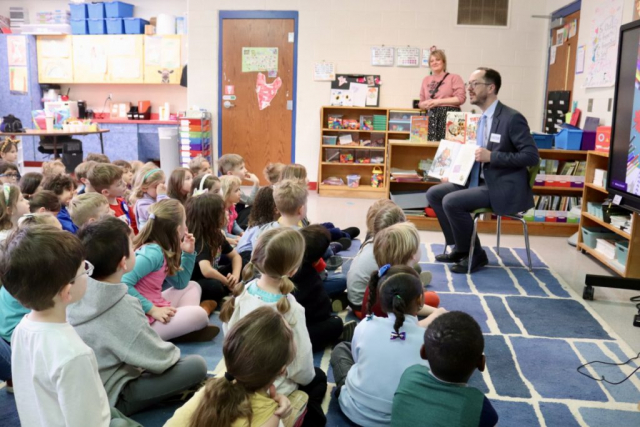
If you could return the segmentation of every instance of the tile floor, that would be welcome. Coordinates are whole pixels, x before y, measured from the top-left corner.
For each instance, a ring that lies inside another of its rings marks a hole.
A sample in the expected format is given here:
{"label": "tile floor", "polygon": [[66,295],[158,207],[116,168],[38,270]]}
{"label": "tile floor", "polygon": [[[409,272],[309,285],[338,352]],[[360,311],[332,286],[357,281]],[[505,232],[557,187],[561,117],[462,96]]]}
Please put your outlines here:
{"label": "tile floor", "polygon": [[[581,297],[586,274],[611,275],[614,274],[588,255],[581,253],[567,243],[566,238],[530,236],[531,246],[553,270],[557,272],[570,287]],[[595,300],[588,303],[635,352],[640,352],[640,328],[632,326],[633,317],[637,312],[635,304],[630,302],[628,298],[640,294],[639,292],[600,288],[595,290]],[[310,192],[308,207],[308,217],[313,222],[332,222],[339,227],[357,226],[365,233],[365,217],[367,210],[375,200],[320,197],[316,192]],[[502,235],[501,245],[508,247],[525,247],[522,235]],[[444,243],[444,236],[439,232],[420,231],[423,242],[434,243]],[[496,235],[480,234],[483,245],[496,246]]]}

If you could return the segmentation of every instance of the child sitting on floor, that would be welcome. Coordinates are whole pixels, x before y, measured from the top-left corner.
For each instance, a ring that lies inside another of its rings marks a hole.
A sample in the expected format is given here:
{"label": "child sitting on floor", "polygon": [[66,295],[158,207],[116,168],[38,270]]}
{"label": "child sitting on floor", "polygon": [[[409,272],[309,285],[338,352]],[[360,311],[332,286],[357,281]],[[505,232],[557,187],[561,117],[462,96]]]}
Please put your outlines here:
{"label": "child sitting on floor", "polygon": [[[374,254],[377,264],[381,266],[388,264],[393,266],[400,265],[407,265],[415,269],[415,265],[419,262],[421,254],[419,234],[414,224],[407,222],[403,222],[391,226],[379,232],[374,242]],[[376,270],[371,277],[363,298],[363,307],[368,315],[372,314],[379,317],[386,317],[386,313],[382,308],[377,296],[379,291],[379,277]],[[438,308],[440,300],[436,292],[428,291],[423,293],[425,304],[417,314],[422,317],[431,315]],[[424,318],[420,323],[425,326],[429,320]]]}
{"label": "child sitting on floor", "polygon": [[241,181],[250,181],[253,185],[251,193],[248,196],[241,192],[240,201],[236,207],[238,215],[237,221],[242,229],[246,229],[248,222],[248,217],[250,213],[250,208],[253,204],[256,195],[260,187],[260,183],[258,178],[255,174],[251,173],[246,169],[244,160],[241,155],[233,154],[226,154],[218,159],[219,170],[220,176],[231,175],[238,177]]}
{"label": "child sitting on floor", "polygon": [[[10,293],[23,305],[31,310],[14,330],[12,338],[12,371],[18,412],[22,426],[48,425],[109,426],[112,419],[123,417],[120,413],[110,409],[108,399],[98,373],[95,355],[66,320],[66,307],[82,299],[87,286],[87,278],[92,274],[93,266],[84,260],[84,251],[81,243],[74,235],[51,226],[37,225],[17,231],[8,243],[0,261],[1,281]],[[124,418],[118,425],[140,425]]]}
{"label": "child sitting on floor", "polygon": [[24,215],[29,213],[29,203],[22,195],[17,185],[7,184],[2,184],[2,194],[0,194],[0,243],[4,242],[17,227],[18,219]]}
{"label": "child sitting on floor", "polygon": [[192,182],[191,195],[196,196],[204,193],[209,192],[213,194],[221,195],[221,184],[220,179],[216,176],[208,173],[206,174],[202,174],[195,177]]}
{"label": "child sitting on floor", "polygon": [[193,176],[195,177],[199,175],[212,174],[212,171],[210,163],[205,157],[199,154],[189,162],[189,168],[191,171]]}
{"label": "child sitting on floor", "polygon": [[69,204],[69,210],[71,218],[74,224],[79,228],[88,223],[96,221],[107,216],[115,216],[114,212],[110,209],[108,201],[103,195],[91,192],[93,193],[87,193],[74,197]]}
{"label": "child sitting on floor", "polygon": [[77,194],[80,195],[92,191],[88,178],[88,174],[91,168],[92,168],[98,163],[94,161],[85,161],[76,166],[74,172],[75,178],[78,182]]}
{"label": "child sitting on floor", "polygon": [[243,262],[243,266],[250,262],[251,255],[252,241],[256,233],[260,233],[260,228],[268,224],[275,222],[280,218],[280,214],[275,204],[273,187],[269,186],[260,189],[257,194],[253,204],[249,218],[248,227],[241,239],[236,249],[239,253]]}
{"label": "child sitting on floor", "polygon": [[17,184],[20,179],[20,175],[19,170],[16,164],[10,163],[0,159],[0,183],[5,184]]}
{"label": "child sitting on floor", "polygon": [[124,216],[127,222],[131,227],[136,235],[138,230],[135,213],[131,207],[123,197],[126,189],[125,183],[122,178],[122,169],[110,163],[98,163],[89,170],[88,175],[88,179],[94,192],[100,193],[108,199],[110,209],[114,211],[116,217]]}
{"label": "child sitting on floor", "polygon": [[67,207],[73,196],[74,187],[74,183],[70,176],[66,175],[54,175],[45,178],[42,185],[44,190],[52,191],[58,197],[61,207],[57,215],[58,218],[62,225],[63,229],[75,234],[78,228],[76,224],[73,223]]}
{"label": "child sitting on floor", "polygon": [[420,350],[420,357],[428,362],[429,368],[422,363],[407,368],[402,376],[394,397],[391,419],[391,426],[423,425],[428,418],[430,425],[445,425],[491,427],[498,424],[498,415],[489,401],[480,390],[466,384],[475,370],[484,371],[485,363],[483,334],[477,322],[465,312],[453,311],[439,316],[432,322],[424,333],[424,342]]}
{"label": "child sitting on floor", "polygon": [[405,369],[419,363],[428,364],[419,357],[419,349],[422,344],[424,330],[418,323],[417,315],[424,302],[423,290],[418,275],[414,269],[405,265],[391,266],[386,264],[376,274],[381,283],[379,296],[383,310],[388,314],[387,318],[371,316],[359,323],[355,330],[351,344],[341,343],[334,348],[330,361],[333,371],[341,410],[353,422],[359,425],[376,427],[388,426],[391,420],[391,415],[393,396],[401,376]]}
{"label": "child sitting on floor", "polygon": [[125,184],[129,190],[132,188],[133,182],[134,172],[133,174],[133,169],[130,163],[124,160],[114,160],[113,164],[121,168],[123,172],[123,176],[122,177]]}
{"label": "child sitting on floor", "polygon": [[[132,230],[122,221],[111,216],[86,225],[77,234],[83,244],[87,259],[94,267],[93,275],[88,280],[86,293],[82,300],[69,306],[67,310],[68,321],[87,345],[93,349],[96,355],[99,373],[111,405],[127,415],[131,415],[196,385],[206,378],[206,363],[200,355],[191,355],[180,359],[180,350],[173,344],[163,341],[150,325],[141,308],[139,301],[128,293],[127,285],[122,283],[122,276],[133,268],[136,262],[131,240]],[[153,395],[148,395],[147,390],[153,390]]]}
{"label": "child sitting on floor", "polygon": [[165,184],[165,173],[153,163],[149,162],[142,167],[136,176],[131,194],[130,201],[134,206],[135,215],[137,220],[139,229],[142,229],[147,222],[149,217],[148,209],[150,205],[157,202],[158,200],[167,199],[167,188]]}
{"label": "child sitting on floor", "polygon": [[29,200],[31,196],[42,189],[41,184],[44,178],[42,174],[37,172],[28,172],[21,178],[20,183],[20,188],[23,195],[25,199]]}
{"label": "child sitting on floor", "polygon": [[58,197],[52,191],[44,190],[39,190],[36,194],[32,195],[28,201],[30,213],[43,213],[47,212],[53,214],[56,218],[61,208],[61,205]]}
{"label": "child sitting on floor", "polygon": [[[325,425],[326,419],[321,406],[326,391],[327,379],[323,371],[313,366],[312,350],[308,332],[305,325],[304,309],[291,294],[294,286],[289,277],[295,274],[302,261],[304,252],[304,239],[299,231],[286,227],[268,231],[260,236],[252,255],[251,261],[244,269],[243,276],[246,286],[241,283],[235,290],[233,297],[224,304],[220,317],[225,331],[234,326],[238,321],[257,308],[266,306],[283,314],[292,329],[297,350],[295,360],[287,367],[286,374],[278,376],[274,383],[279,394],[288,395],[299,388],[309,395],[308,411],[304,424],[315,425]],[[256,270],[261,274],[259,278],[253,278]]]}
{"label": "child sitting on floor", "polygon": [[167,187],[167,194],[170,198],[178,200],[184,205],[189,196],[190,196],[193,178],[192,172],[188,168],[180,167],[173,170],[169,178],[169,181]]}
{"label": "child sitting on floor", "polygon": [[226,368],[225,375],[209,379],[205,385],[166,422],[165,427],[206,426],[230,427],[235,426],[279,426],[291,427],[302,414],[308,395],[298,390],[287,397],[277,393],[273,383],[294,359],[296,353],[293,332],[281,314],[268,307],[261,307],[254,310],[236,323],[226,335],[223,346],[223,352]]}
{"label": "child sitting on floor", "polygon": [[280,181],[282,172],[285,166],[283,163],[270,163],[263,169],[263,175],[270,184],[270,186],[276,185]]}
{"label": "child sitting on floor", "polygon": [[[153,204],[149,209],[149,221],[134,241],[136,256],[135,268],[122,277],[122,282],[129,286],[129,293],[138,299],[154,330],[166,341],[189,334],[187,338],[196,341],[209,341],[219,333],[219,328],[209,324],[209,316],[213,310],[210,302],[200,306],[201,288],[197,283],[190,280],[196,257],[195,250],[195,238],[187,232],[184,207],[176,199],[166,199]],[[162,292],[165,280],[172,286]]]}
{"label": "child sitting on floor", "polygon": [[18,156],[18,149],[17,144],[21,141],[18,139],[14,139],[10,137],[6,137],[0,145],[0,159],[10,163],[17,164]]}
{"label": "child sitting on floor", "polygon": [[62,161],[58,159],[54,160],[48,161],[42,163],[42,174],[46,177],[63,174],[67,173],[66,172],[66,167]]}
{"label": "child sitting on floor", "polygon": [[[218,306],[224,297],[230,294],[234,287],[239,282],[242,268],[242,260],[238,253],[227,242],[221,230],[226,222],[224,202],[219,195],[208,192],[197,196],[193,196],[187,201],[186,208],[187,225],[188,229],[195,236],[197,256],[191,279],[197,282],[202,289],[201,300],[214,300]],[[224,256],[228,262],[224,265],[220,265],[220,259]]]}
{"label": "child sitting on floor", "polygon": [[239,237],[240,237],[244,234],[244,230],[238,225],[237,220],[238,216],[235,205],[240,202],[242,192],[240,187],[241,183],[241,180],[235,176],[229,175],[220,177],[221,185],[221,195],[225,203],[225,208],[228,213],[228,223],[225,229],[226,236],[234,246],[238,244]]}

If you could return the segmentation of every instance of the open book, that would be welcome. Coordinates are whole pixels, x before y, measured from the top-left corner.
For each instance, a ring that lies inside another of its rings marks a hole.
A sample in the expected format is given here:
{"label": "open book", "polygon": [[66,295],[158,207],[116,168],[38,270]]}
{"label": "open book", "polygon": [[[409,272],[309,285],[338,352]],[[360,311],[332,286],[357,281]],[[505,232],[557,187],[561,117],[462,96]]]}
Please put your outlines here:
{"label": "open book", "polygon": [[441,141],[430,169],[428,172],[428,176],[441,179],[445,177],[452,183],[460,185],[465,185],[475,161],[475,152],[478,147],[474,144],[461,144],[457,142],[445,140]]}

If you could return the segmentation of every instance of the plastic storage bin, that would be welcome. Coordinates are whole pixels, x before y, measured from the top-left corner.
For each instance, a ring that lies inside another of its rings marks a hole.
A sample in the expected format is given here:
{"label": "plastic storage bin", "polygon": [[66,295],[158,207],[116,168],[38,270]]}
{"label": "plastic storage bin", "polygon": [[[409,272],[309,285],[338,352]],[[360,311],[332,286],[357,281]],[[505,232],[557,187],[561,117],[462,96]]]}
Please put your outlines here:
{"label": "plastic storage bin", "polygon": [[105,10],[104,3],[100,2],[96,3],[87,3],[87,7],[88,17],[90,19],[104,19],[105,17]]}
{"label": "plastic storage bin", "polygon": [[548,134],[534,133],[533,136],[535,142],[537,147],[540,149],[551,149],[553,145],[554,138],[554,134]]}
{"label": "plastic storage bin", "polygon": [[557,149],[572,150],[581,150],[582,134],[582,130],[576,129],[569,129],[565,128],[560,131],[555,137],[555,145]]}
{"label": "plastic storage bin", "polygon": [[121,18],[108,18],[104,21],[106,21],[106,30],[107,34],[123,34],[124,32],[124,28],[123,19]]}
{"label": "plastic storage bin", "polygon": [[144,34],[144,30],[145,26],[150,22],[140,18],[124,18],[124,28],[125,34]]}
{"label": "plastic storage bin", "polygon": [[610,239],[615,236],[615,233],[611,232],[606,229],[602,227],[592,227],[586,226],[582,228],[582,232],[583,242],[589,247],[595,249],[597,243],[596,239]]}
{"label": "plastic storage bin", "polygon": [[70,22],[72,33],[72,34],[77,35],[85,35],[89,33],[88,30],[88,23],[86,19],[73,20],[73,18]]}
{"label": "plastic storage bin", "polygon": [[347,175],[347,185],[350,187],[355,188],[359,187],[361,176],[359,175],[354,175],[356,174],[352,175]]}
{"label": "plastic storage bin", "polygon": [[133,11],[134,7],[132,4],[126,3],[119,1],[113,1],[104,3],[106,18],[126,18],[133,17]]}
{"label": "plastic storage bin", "polygon": [[616,258],[619,263],[626,266],[626,265],[628,254],[629,241],[621,241],[620,242],[616,242]]}
{"label": "plastic storage bin", "polygon": [[104,35],[106,32],[105,24],[105,20],[103,19],[88,19],[89,34],[96,35]]}
{"label": "plastic storage bin", "polygon": [[586,151],[590,150],[594,150],[596,145],[596,132],[594,131],[583,131],[583,134],[581,144],[581,150],[585,150]]}
{"label": "plastic storage bin", "polygon": [[87,5],[84,3],[77,4],[75,3],[71,3],[69,4],[71,20],[83,20],[88,18],[87,9]]}
{"label": "plastic storage bin", "polygon": [[323,145],[336,145],[337,143],[337,136],[334,136],[326,135],[324,136],[323,137]]}

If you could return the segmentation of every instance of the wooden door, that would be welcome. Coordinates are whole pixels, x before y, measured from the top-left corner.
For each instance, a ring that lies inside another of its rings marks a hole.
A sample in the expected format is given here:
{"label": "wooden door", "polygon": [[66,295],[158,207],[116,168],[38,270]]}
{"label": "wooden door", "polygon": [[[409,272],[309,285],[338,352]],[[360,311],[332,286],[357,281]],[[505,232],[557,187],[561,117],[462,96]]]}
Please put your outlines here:
{"label": "wooden door", "polygon": [[[221,48],[220,87],[219,155],[230,153],[240,154],[245,160],[247,169],[258,176],[264,185],[263,169],[270,162],[281,162],[289,165],[293,160],[293,148],[295,95],[294,90],[295,69],[294,56],[295,19],[225,19],[221,11]],[[246,71],[259,68],[256,62],[247,62],[247,48],[277,48],[277,71]],[[273,84],[279,78],[282,84],[268,106],[260,109],[257,91],[257,84],[260,74],[264,75],[267,84]],[[247,68],[243,71],[243,54]]]}

